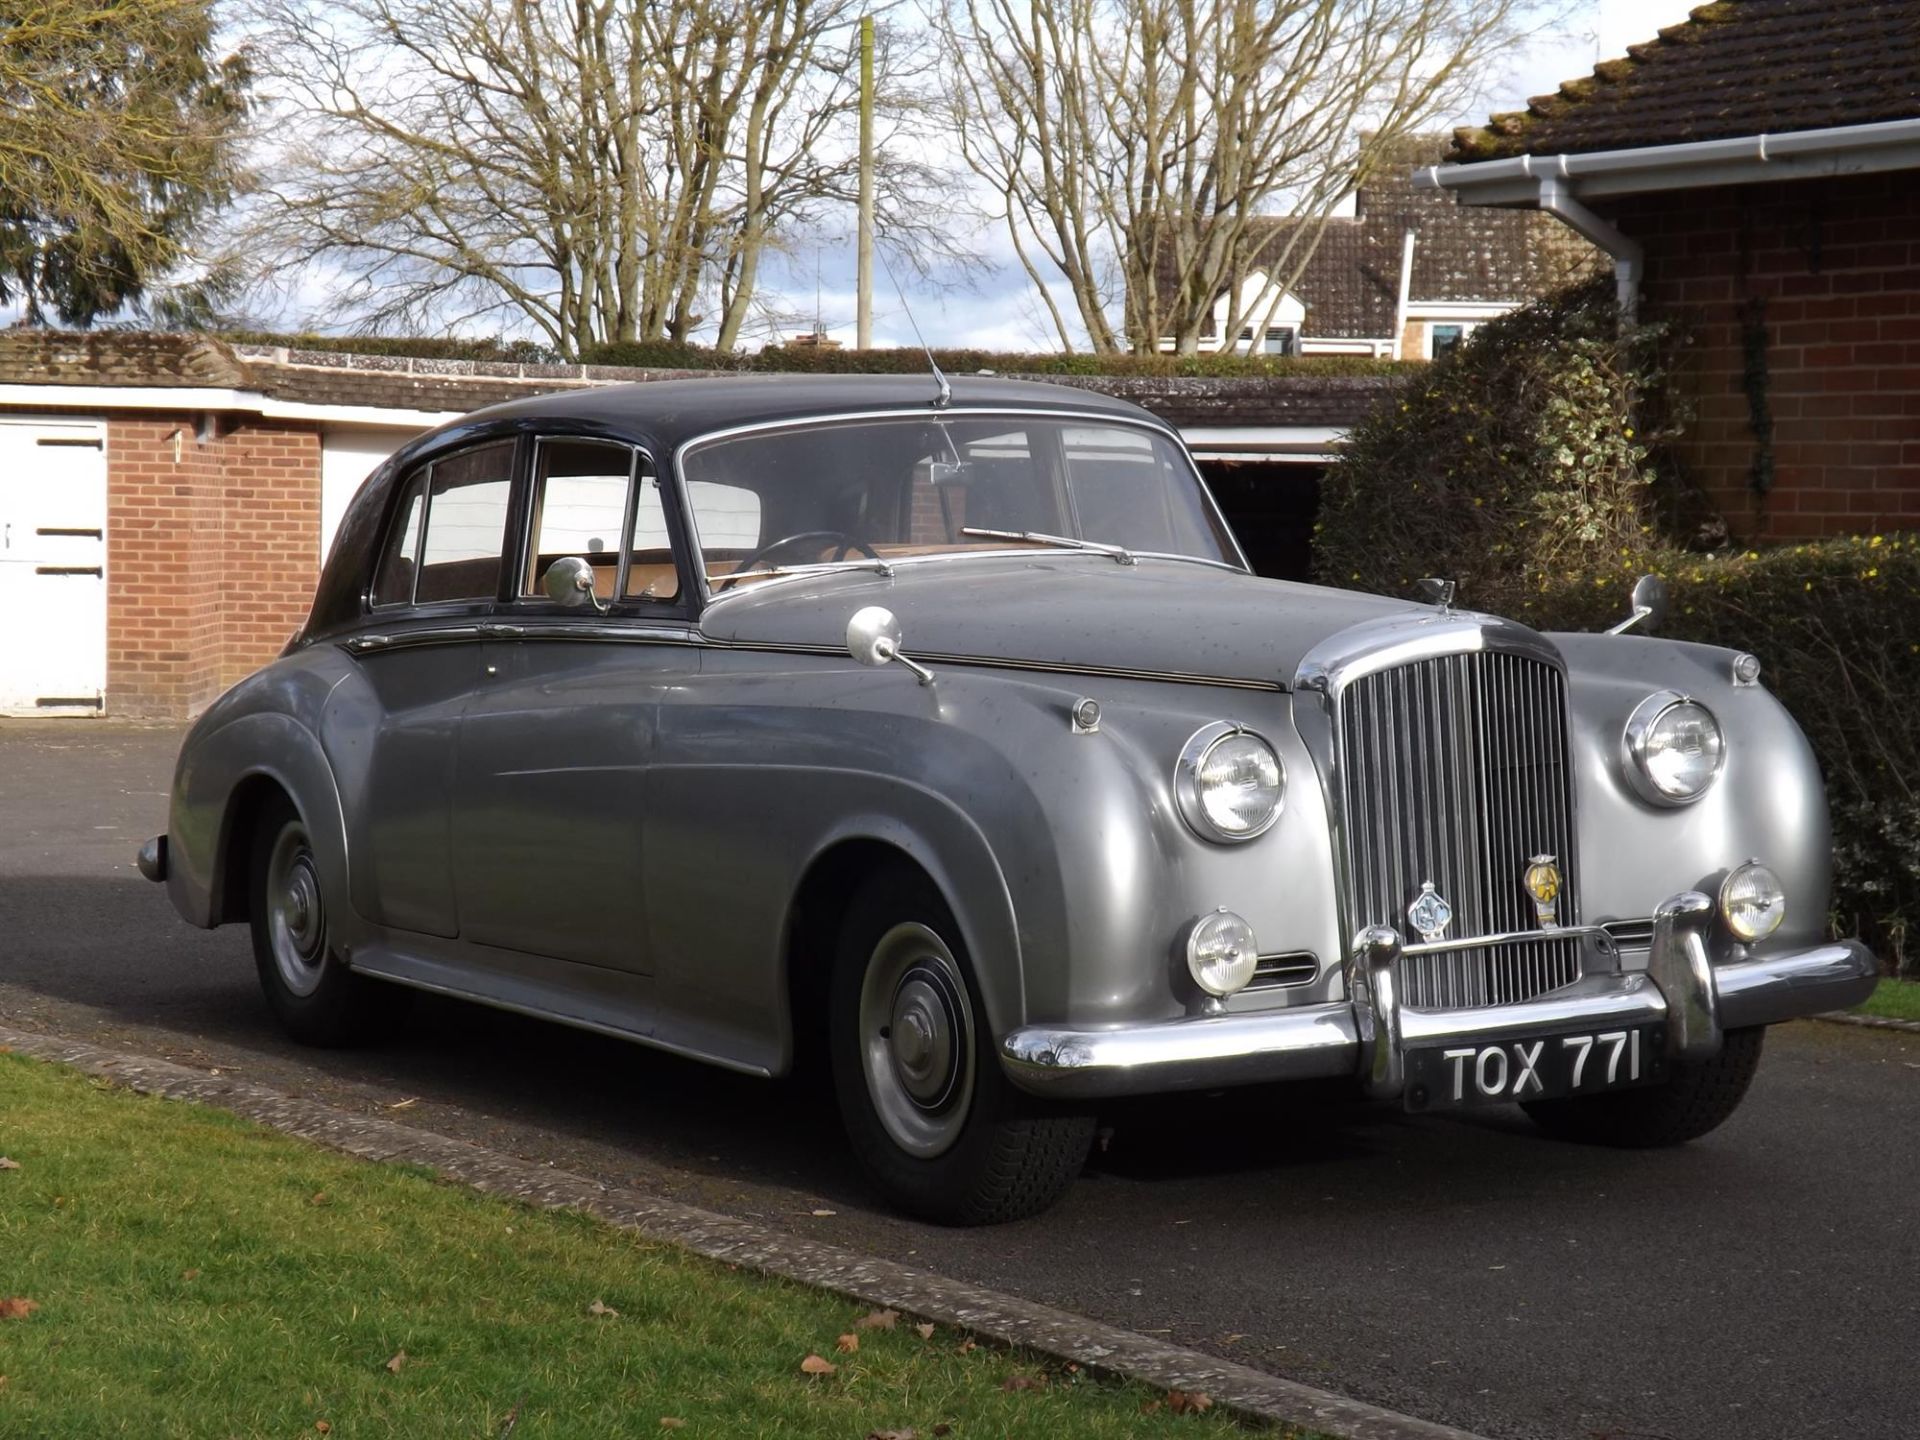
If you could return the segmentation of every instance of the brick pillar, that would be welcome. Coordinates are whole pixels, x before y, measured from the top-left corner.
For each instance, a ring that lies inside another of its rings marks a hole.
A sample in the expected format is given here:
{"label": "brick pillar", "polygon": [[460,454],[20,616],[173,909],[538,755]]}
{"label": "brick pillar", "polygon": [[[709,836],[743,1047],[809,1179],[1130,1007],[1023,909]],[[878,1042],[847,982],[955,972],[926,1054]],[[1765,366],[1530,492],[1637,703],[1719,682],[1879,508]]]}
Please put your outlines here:
{"label": "brick pillar", "polygon": [[247,418],[221,441],[224,503],[222,629],[219,674],[224,689],[274,658],[306,619],[317,580],[321,500],[321,445],[317,430]]}

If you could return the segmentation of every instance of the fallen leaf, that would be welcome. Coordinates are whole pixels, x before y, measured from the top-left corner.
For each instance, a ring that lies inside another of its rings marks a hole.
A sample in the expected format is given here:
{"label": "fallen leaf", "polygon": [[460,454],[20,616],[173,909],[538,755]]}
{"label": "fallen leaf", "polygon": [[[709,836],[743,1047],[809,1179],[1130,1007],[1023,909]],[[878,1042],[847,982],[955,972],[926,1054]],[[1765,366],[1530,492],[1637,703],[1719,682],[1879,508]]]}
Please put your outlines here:
{"label": "fallen leaf", "polygon": [[320,1419],[315,1422],[314,1430],[318,1433],[323,1434],[329,1434],[332,1429],[331,1423],[324,1419]]}
{"label": "fallen leaf", "polygon": [[1000,1388],[1007,1392],[1029,1391],[1044,1388],[1045,1382],[1044,1378],[1019,1374],[1014,1374],[1004,1381]]}
{"label": "fallen leaf", "polygon": [[859,1350],[859,1340],[857,1335],[853,1333],[846,1333],[839,1336],[836,1342],[836,1349],[841,1353],[853,1353]]}
{"label": "fallen leaf", "polygon": [[672,1430],[683,1428],[686,1423],[684,1419],[670,1416],[662,1416],[659,1420],[660,1428]]}
{"label": "fallen leaf", "polygon": [[891,1309],[873,1311],[855,1321],[854,1326],[855,1330],[866,1329],[881,1329],[890,1330],[894,1328],[899,1318],[899,1312]]}
{"label": "fallen leaf", "polygon": [[39,1308],[38,1302],[24,1297],[0,1298],[0,1320],[11,1319],[23,1319]]}
{"label": "fallen leaf", "polygon": [[13,1053],[12,1047],[9,1045],[0,1045],[0,1054],[8,1054]]}
{"label": "fallen leaf", "polygon": [[950,1435],[952,1431],[952,1426],[947,1422],[941,1422],[932,1427],[931,1434],[935,1437],[944,1437]]}
{"label": "fallen leaf", "polygon": [[620,1312],[616,1309],[606,1305],[597,1297],[587,1308],[587,1313],[596,1317],[619,1318]]}
{"label": "fallen leaf", "polygon": [[1167,1402],[1169,1410],[1175,1414],[1200,1414],[1211,1408],[1213,1401],[1203,1392],[1189,1392],[1174,1390],[1168,1393]]}
{"label": "fallen leaf", "polygon": [[396,1111],[411,1108],[418,1103],[418,1097],[410,1097],[401,1101],[390,1104],[388,1108]]}
{"label": "fallen leaf", "polygon": [[309,1203],[313,1206],[322,1206],[328,1204],[328,1197],[325,1192],[316,1192],[310,1199]]}
{"label": "fallen leaf", "polygon": [[1080,1370],[1080,1366],[1076,1363],[1070,1362],[1066,1364],[1065,1369],[1069,1374],[1078,1374]]}
{"label": "fallen leaf", "polygon": [[957,1348],[957,1353],[961,1355],[965,1355],[978,1348],[976,1342],[969,1338],[962,1341]]}
{"label": "fallen leaf", "polygon": [[198,1268],[190,1268],[182,1272],[181,1280],[190,1282],[198,1278],[201,1272]]}
{"label": "fallen leaf", "polygon": [[19,1162],[15,1161],[8,1157],[0,1154],[0,1171],[9,1170],[17,1170],[22,1168]]}
{"label": "fallen leaf", "polygon": [[835,1210],[823,1208],[816,1208],[810,1211],[812,1216],[824,1218],[829,1217],[833,1217],[838,1214]]}
{"label": "fallen leaf", "polygon": [[1149,1400],[1142,1403],[1141,1408],[1142,1414],[1154,1414],[1163,1409],[1163,1402],[1159,1400]]}
{"label": "fallen leaf", "polygon": [[918,1431],[912,1427],[893,1429],[878,1429],[869,1431],[864,1440],[917,1440]]}
{"label": "fallen leaf", "polygon": [[400,1349],[386,1362],[385,1367],[390,1373],[398,1374],[409,1358],[404,1349]]}
{"label": "fallen leaf", "polygon": [[917,1332],[923,1340],[931,1340],[937,1327],[932,1323],[921,1323],[914,1327]]}
{"label": "fallen leaf", "polygon": [[837,1373],[837,1366],[816,1354],[809,1354],[800,1363],[800,1370],[807,1375],[832,1375]]}

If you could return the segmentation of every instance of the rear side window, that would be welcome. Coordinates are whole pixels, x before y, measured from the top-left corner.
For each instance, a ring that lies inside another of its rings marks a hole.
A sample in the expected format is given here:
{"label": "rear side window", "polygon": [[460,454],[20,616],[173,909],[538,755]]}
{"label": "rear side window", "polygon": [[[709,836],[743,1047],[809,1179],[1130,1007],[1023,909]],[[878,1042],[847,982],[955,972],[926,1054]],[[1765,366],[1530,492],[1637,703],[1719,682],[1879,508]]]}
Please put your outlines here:
{"label": "rear side window", "polygon": [[426,477],[423,469],[406,484],[399,512],[399,518],[389,536],[376,576],[371,595],[372,605],[383,606],[411,603],[418,562]]}
{"label": "rear side window", "polygon": [[433,463],[430,470],[425,532],[415,591],[416,603],[492,598],[497,592],[510,495],[515,442],[509,441],[480,447]]}

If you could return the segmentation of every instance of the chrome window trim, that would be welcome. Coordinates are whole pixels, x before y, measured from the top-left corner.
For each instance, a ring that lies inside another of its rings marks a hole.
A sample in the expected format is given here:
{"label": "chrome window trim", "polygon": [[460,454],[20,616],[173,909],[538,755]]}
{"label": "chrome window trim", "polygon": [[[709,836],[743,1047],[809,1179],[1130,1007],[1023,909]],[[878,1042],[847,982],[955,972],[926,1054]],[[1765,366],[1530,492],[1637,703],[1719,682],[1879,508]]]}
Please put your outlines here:
{"label": "chrome window trim", "polygon": [[[712,431],[681,443],[674,452],[672,474],[700,610],[704,610],[715,598],[707,579],[700,544],[697,521],[688,500],[685,466],[689,456],[704,447],[749,435],[785,431],[797,431],[876,420],[979,418],[1036,418],[1131,427],[1168,439],[1184,460],[1208,510],[1239,561],[1238,565],[1196,556],[1152,556],[1216,565],[1250,575],[1254,573],[1239,541],[1224,516],[1178,431],[1156,418],[1059,409],[999,405],[943,407],[930,404],[926,407],[834,412],[746,424]],[[951,555],[902,558],[916,560],[934,560],[966,557]],[[1035,552],[1029,549],[1013,552],[1029,556]]]}
{"label": "chrome window trim", "polygon": [[[1203,839],[1216,844],[1241,844],[1265,834],[1276,822],[1285,808],[1287,777],[1286,767],[1278,750],[1266,736],[1248,727],[1227,722],[1210,722],[1194,732],[1185,743],[1174,767],[1172,786],[1177,808],[1190,830]],[[1198,770],[1208,753],[1224,739],[1242,733],[1262,742],[1273,756],[1279,773],[1280,797],[1272,812],[1260,826],[1242,833],[1230,833],[1218,829],[1207,819],[1198,788]]]}
{"label": "chrome window trim", "polygon": [[[1714,787],[1725,765],[1728,748],[1725,731],[1714,711],[1703,702],[1676,690],[1664,689],[1652,693],[1640,702],[1630,714],[1622,730],[1623,769],[1630,787],[1640,799],[1659,808],[1676,809],[1696,803]],[[1674,796],[1661,791],[1653,782],[1647,768],[1646,745],[1654,724],[1669,710],[1682,704],[1695,706],[1706,713],[1721,737],[1721,746],[1712,772],[1704,784],[1691,795]]]}
{"label": "chrome window trim", "polygon": [[526,502],[512,597],[514,603],[541,600],[545,592],[538,588],[544,577],[532,577],[533,588],[527,588],[527,580],[539,553],[534,529],[537,509],[544,507],[540,492],[546,478],[541,475],[542,454],[549,446],[569,444],[597,445],[622,449],[628,453],[627,486],[623,504],[613,601],[623,596],[632,546],[632,535],[637,509],[637,492],[643,454],[640,446],[628,441],[599,436],[578,435],[561,432],[534,433],[526,480]]}

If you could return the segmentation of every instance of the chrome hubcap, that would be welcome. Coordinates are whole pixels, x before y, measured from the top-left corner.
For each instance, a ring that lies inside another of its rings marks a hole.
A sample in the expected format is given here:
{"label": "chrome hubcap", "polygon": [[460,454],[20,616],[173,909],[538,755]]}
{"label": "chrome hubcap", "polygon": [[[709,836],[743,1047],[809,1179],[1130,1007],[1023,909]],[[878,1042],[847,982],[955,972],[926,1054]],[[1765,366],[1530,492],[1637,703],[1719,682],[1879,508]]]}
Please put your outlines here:
{"label": "chrome hubcap", "polygon": [[897,926],[882,937],[870,959],[860,998],[864,1072],[875,1110],[890,1137],[909,1153],[928,1159],[954,1144],[967,1119],[974,1083],[974,1036],[970,1001],[957,962],[941,938],[926,926],[911,923]]}
{"label": "chrome hubcap", "polygon": [[269,940],[276,969],[282,982],[294,993],[305,997],[319,987],[327,949],[324,904],[315,862],[302,826],[293,821],[283,828],[270,855],[267,878]]}

